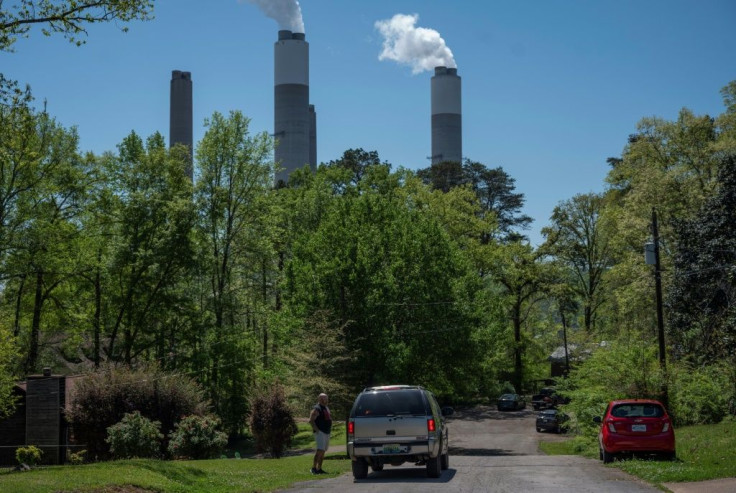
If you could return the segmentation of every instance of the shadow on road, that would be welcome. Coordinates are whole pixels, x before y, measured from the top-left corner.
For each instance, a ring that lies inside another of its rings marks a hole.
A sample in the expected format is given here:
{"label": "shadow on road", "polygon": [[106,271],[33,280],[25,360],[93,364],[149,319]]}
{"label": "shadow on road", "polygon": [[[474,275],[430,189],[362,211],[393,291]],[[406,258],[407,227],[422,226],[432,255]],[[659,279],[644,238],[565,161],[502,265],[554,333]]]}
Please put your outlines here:
{"label": "shadow on road", "polygon": [[449,452],[451,456],[520,456],[527,455],[529,454],[520,453],[509,450],[501,449],[475,448],[450,447]]}
{"label": "shadow on road", "polygon": [[452,422],[453,420],[472,421],[503,420],[520,420],[537,413],[529,409],[514,411],[498,411],[495,406],[479,406],[474,408],[462,409],[456,409],[454,414],[447,421]]}
{"label": "shadow on road", "polygon": [[427,478],[426,467],[404,467],[402,466],[394,468],[389,466],[382,471],[377,471],[371,472],[365,480],[354,480],[354,483],[361,483],[365,482],[376,483],[424,483],[422,484],[433,483],[440,484],[450,482],[455,476],[456,470],[452,468],[442,472],[442,475],[438,478]]}

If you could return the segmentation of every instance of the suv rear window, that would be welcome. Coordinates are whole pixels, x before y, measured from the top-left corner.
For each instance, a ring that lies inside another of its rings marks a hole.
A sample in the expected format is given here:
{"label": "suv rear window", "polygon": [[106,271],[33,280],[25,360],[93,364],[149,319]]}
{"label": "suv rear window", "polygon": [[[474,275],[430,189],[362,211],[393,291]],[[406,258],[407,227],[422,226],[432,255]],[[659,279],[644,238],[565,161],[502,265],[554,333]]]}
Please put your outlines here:
{"label": "suv rear window", "polygon": [[400,390],[398,391],[370,392],[362,394],[356,405],[355,412],[355,417],[376,416],[405,415],[426,415],[424,400],[420,390]]}
{"label": "suv rear window", "polygon": [[662,417],[664,414],[664,410],[658,404],[622,404],[612,408],[611,415],[615,417]]}

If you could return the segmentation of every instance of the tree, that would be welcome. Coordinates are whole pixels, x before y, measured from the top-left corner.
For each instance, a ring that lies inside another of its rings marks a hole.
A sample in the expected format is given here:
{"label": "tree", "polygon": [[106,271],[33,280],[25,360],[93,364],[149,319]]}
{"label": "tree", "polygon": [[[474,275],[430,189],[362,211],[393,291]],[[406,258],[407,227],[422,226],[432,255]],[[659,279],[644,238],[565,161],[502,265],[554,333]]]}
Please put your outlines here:
{"label": "tree", "polygon": [[[354,389],[384,381],[412,381],[430,386],[441,395],[471,395],[482,356],[476,351],[477,346],[471,342],[475,325],[473,299],[481,289],[479,280],[459,248],[427,205],[424,195],[416,192],[422,185],[403,169],[393,174],[386,164],[368,166],[357,185],[348,184],[349,177],[333,188],[329,182],[337,177],[327,168],[318,170],[311,184],[313,188],[340,190],[339,194],[326,201],[320,192],[308,195],[320,201],[322,214],[312,230],[304,230],[295,238],[285,270],[285,299],[289,308],[305,320],[320,312],[332,314],[335,320],[327,320],[325,325],[334,329],[343,327],[347,349],[355,354],[356,362],[341,380]],[[291,191],[307,194],[303,189]]]}
{"label": "tree", "polygon": [[513,383],[517,392],[521,391],[524,378],[524,369],[523,360],[526,344],[523,337],[522,329],[527,322],[533,306],[540,300],[544,290],[551,282],[553,269],[541,262],[542,251],[533,249],[528,243],[516,241],[494,251],[491,263],[493,266],[492,277],[500,286],[504,296],[512,331],[513,373]]}
{"label": "tree", "polygon": [[49,36],[53,33],[60,33],[71,42],[79,45],[86,42],[81,36],[87,36],[87,26],[101,22],[118,21],[123,23],[121,30],[127,31],[126,23],[133,20],[146,20],[152,17],[154,0],[18,0],[5,9],[0,1],[0,51],[11,51],[18,36],[27,37],[32,25],[41,25],[43,34]]}
{"label": "tree", "polygon": [[186,153],[168,149],[161,134],[155,133],[145,142],[133,132],[119,146],[119,156],[108,155],[103,159],[111,194],[105,198],[107,219],[111,225],[112,249],[109,253],[109,283],[105,288],[108,309],[106,353],[110,358],[130,364],[147,351],[153,351],[162,333],[166,335],[175,328],[173,318],[177,309],[177,286],[192,272],[193,250],[191,234],[195,221],[191,182],[186,171],[188,164]]}
{"label": "tree", "polygon": [[551,217],[552,225],[543,229],[542,233],[546,237],[545,250],[563,263],[572,272],[575,281],[573,287],[579,298],[583,302],[584,320],[583,325],[586,331],[590,332],[595,328],[597,310],[603,302],[604,276],[613,263],[612,253],[605,222],[602,215],[605,205],[604,196],[592,194],[579,194],[555,207]]}
{"label": "tree", "polygon": [[676,222],[677,247],[674,257],[674,276],[667,292],[668,336],[678,358],[684,358],[700,364],[722,359],[732,359],[736,351],[736,310],[733,305],[736,300],[736,283],[734,279],[736,260],[736,157],[729,155],[722,160],[718,177],[720,185],[715,196],[704,204],[695,218]]}
{"label": "tree", "polygon": [[483,234],[482,241],[487,242],[493,239],[511,242],[525,238],[517,229],[525,230],[534,219],[520,212],[525,202],[523,194],[515,193],[515,180],[500,167],[489,169],[482,163],[466,160],[461,167],[459,163],[445,162],[418,171],[417,175],[427,184],[438,190],[445,192],[463,185],[469,185],[476,194],[480,205],[478,213],[482,217],[494,215],[496,228]]}
{"label": "tree", "polygon": [[217,112],[205,122],[207,130],[196,151],[199,174],[196,196],[200,217],[198,232],[201,249],[204,310],[206,315],[205,329],[200,339],[203,351],[208,357],[206,382],[216,409],[229,433],[238,433],[244,424],[248,406],[245,394],[247,372],[254,367],[253,349],[256,342],[256,331],[260,331],[264,346],[268,347],[268,313],[270,309],[274,255],[270,203],[275,165],[272,160],[273,140],[264,132],[251,137],[249,130],[250,120],[237,110],[226,117]]}

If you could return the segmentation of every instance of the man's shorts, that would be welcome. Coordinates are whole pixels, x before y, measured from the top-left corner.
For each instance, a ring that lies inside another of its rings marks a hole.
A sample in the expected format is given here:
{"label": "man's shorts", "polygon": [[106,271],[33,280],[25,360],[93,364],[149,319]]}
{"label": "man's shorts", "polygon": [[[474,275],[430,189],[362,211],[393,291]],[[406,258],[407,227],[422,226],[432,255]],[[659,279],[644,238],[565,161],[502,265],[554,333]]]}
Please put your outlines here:
{"label": "man's shorts", "polygon": [[330,435],[321,431],[317,431],[314,435],[315,435],[316,445],[317,450],[327,451],[329,445]]}

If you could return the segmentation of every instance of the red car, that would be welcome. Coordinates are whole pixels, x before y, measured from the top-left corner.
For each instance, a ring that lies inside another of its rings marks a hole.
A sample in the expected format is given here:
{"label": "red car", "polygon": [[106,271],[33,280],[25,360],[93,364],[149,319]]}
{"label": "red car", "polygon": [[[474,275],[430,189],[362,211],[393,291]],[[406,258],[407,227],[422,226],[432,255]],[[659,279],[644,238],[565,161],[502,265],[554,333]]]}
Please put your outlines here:
{"label": "red car", "polygon": [[671,420],[662,404],[655,400],[631,399],[613,401],[609,403],[603,418],[597,417],[593,420],[602,425],[599,434],[599,442],[600,458],[605,463],[611,463],[617,454],[624,453],[658,453],[671,460],[676,459],[676,447],[674,431]]}

